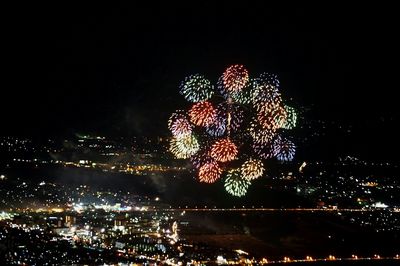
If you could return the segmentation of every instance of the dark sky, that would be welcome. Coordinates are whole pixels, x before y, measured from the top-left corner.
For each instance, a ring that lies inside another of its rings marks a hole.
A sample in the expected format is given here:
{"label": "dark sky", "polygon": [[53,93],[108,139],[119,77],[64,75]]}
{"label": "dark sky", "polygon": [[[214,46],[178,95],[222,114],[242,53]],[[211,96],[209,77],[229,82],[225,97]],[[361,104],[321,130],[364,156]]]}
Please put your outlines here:
{"label": "dark sky", "polygon": [[357,120],[379,116],[398,117],[398,36],[396,7],[367,5],[327,5],[323,6],[286,4],[281,6],[272,5],[267,1],[243,1],[239,4],[232,1],[219,4],[201,2],[189,4],[164,1],[163,4],[150,3],[146,6],[101,6],[97,4],[85,6],[71,4],[15,6],[6,9],[3,37],[3,79],[0,112],[2,134],[23,134],[46,135],[68,134],[74,132],[92,132],[128,135],[133,134],[156,134],[165,133],[167,119],[173,110],[185,107],[185,103],[178,93],[178,85],[186,75],[199,72],[215,81],[228,65],[238,63],[244,64],[253,76],[265,71],[276,73],[280,76],[283,94],[304,106],[312,106],[314,112],[323,118]]}

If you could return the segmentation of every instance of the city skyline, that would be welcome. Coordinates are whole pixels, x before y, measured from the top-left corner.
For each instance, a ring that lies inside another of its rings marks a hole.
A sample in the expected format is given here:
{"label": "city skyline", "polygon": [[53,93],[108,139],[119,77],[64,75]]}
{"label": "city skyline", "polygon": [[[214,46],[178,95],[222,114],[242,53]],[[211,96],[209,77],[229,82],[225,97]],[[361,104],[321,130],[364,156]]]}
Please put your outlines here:
{"label": "city skyline", "polygon": [[207,1],[184,3],[169,1],[110,5],[61,3],[10,4],[6,7],[3,58],[5,67],[0,109],[0,265],[27,265],[227,265],[293,264],[298,265],[389,265],[400,262],[400,196],[399,112],[396,86],[398,50],[396,8],[381,4],[318,4],[312,3],[280,4],[263,1]]}

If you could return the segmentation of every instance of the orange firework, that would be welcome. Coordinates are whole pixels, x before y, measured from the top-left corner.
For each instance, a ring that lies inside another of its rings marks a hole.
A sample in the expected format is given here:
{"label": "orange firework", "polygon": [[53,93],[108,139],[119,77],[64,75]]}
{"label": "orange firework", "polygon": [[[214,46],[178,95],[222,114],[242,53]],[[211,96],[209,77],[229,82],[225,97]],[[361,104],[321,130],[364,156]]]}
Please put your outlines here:
{"label": "orange firework", "polygon": [[245,161],[242,166],[241,169],[241,173],[244,178],[248,180],[251,180],[256,179],[261,176],[263,175],[264,169],[262,161],[258,159],[250,159],[246,161]]}
{"label": "orange firework", "polygon": [[253,138],[254,142],[266,144],[264,143],[270,143],[273,139],[276,134],[276,130],[277,129],[273,128],[268,129],[263,127],[257,119],[254,119],[250,122],[248,131],[250,136]]}
{"label": "orange firework", "polygon": [[211,156],[216,160],[222,162],[226,162],[234,160],[237,154],[238,154],[238,150],[236,146],[231,140],[227,138],[228,139],[222,139],[218,140],[212,145],[211,150]]}
{"label": "orange firework", "polygon": [[282,127],[285,123],[287,117],[287,113],[283,105],[277,104],[264,104],[262,108],[259,111],[257,116],[259,122],[262,127],[262,128],[274,131]]}
{"label": "orange firework", "polygon": [[200,182],[210,183],[214,183],[217,179],[219,179],[222,172],[222,171],[217,162],[213,161],[211,162],[206,163],[200,167],[199,172],[199,178]]}
{"label": "orange firework", "polygon": [[245,87],[249,80],[249,76],[248,72],[244,67],[243,65],[233,65],[229,67],[228,67],[223,74],[222,78],[224,87],[228,92],[235,92],[239,91],[243,88]]}
{"label": "orange firework", "polygon": [[194,124],[198,126],[208,126],[214,123],[216,118],[216,111],[215,109],[210,102],[204,101],[205,102],[200,102],[193,105],[189,112],[190,121]]}

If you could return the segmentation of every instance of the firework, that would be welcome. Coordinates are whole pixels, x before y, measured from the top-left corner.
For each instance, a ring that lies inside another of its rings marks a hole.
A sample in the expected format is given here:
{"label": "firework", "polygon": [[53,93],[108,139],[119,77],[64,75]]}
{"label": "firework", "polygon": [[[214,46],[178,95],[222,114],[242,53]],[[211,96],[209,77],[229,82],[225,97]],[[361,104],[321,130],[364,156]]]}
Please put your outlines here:
{"label": "firework", "polygon": [[283,122],[282,128],[287,129],[292,129],[296,126],[297,120],[297,114],[294,108],[291,107],[286,105],[285,107],[286,115],[287,113],[286,119],[284,124]]}
{"label": "firework", "polygon": [[168,122],[168,127],[171,131],[171,127],[174,122],[178,119],[182,118],[186,118],[186,117],[183,110],[177,110],[176,112],[172,113],[172,114],[169,119]]}
{"label": "firework", "polygon": [[226,131],[227,121],[227,120],[225,117],[221,116],[217,116],[217,117],[213,123],[207,126],[206,131],[209,135],[216,137],[219,137],[224,135]]}
{"label": "firework", "polygon": [[280,84],[278,77],[276,74],[268,73],[263,73],[258,77],[258,81],[261,83],[269,85],[274,87],[278,89]]}
{"label": "firework", "polygon": [[283,102],[282,101],[281,95],[277,87],[271,85],[259,79],[255,79],[253,83],[252,98],[252,102],[255,108],[258,110],[267,104],[268,105],[279,105]]}
{"label": "firework", "polygon": [[240,169],[232,169],[228,171],[227,176],[225,180],[224,186],[227,192],[234,196],[240,197],[245,195],[249,186],[250,186],[250,181],[241,177],[240,173]]}
{"label": "firework", "polygon": [[199,178],[200,182],[210,183],[214,183],[217,179],[219,179],[222,172],[222,171],[217,162],[213,161],[206,163],[199,168]]}
{"label": "firework", "polygon": [[204,101],[206,102],[203,102],[195,103],[192,107],[189,112],[190,121],[194,124],[198,126],[208,126],[214,123],[216,118],[216,111],[215,109],[210,102]]}
{"label": "firework", "polygon": [[251,181],[264,175],[264,159],[276,158],[281,161],[293,161],[296,146],[290,140],[283,138],[280,134],[285,134],[296,125],[297,115],[294,108],[285,105],[281,95],[279,81],[276,75],[264,73],[256,78],[250,78],[247,70],[241,65],[232,65],[225,70],[218,80],[215,89],[210,81],[203,76],[198,74],[189,76],[180,84],[180,92],[187,101],[192,103],[192,107],[187,111],[177,111],[169,118],[168,125],[173,137],[170,143],[170,151],[178,158],[189,158],[193,166],[197,169],[199,182],[213,183],[226,173],[225,188],[230,194],[237,196],[245,195]]}
{"label": "firework", "polygon": [[227,99],[231,97],[231,93],[225,89],[223,78],[223,76],[220,76],[217,82],[217,89],[219,93],[220,93],[222,97],[223,95],[223,98]]}
{"label": "firework", "polygon": [[264,159],[269,159],[274,157],[273,151],[271,145],[271,143],[265,143],[254,141],[252,145],[252,147],[254,151],[255,154]]}
{"label": "firework", "polygon": [[195,154],[199,149],[199,144],[197,140],[193,135],[189,135],[189,136],[177,138],[173,137],[170,142],[170,151],[174,154],[176,158],[182,159],[186,159],[189,158]]}
{"label": "firework", "polygon": [[195,168],[199,168],[203,165],[210,162],[215,161],[212,158],[208,149],[207,150],[201,149],[203,150],[200,150],[190,158],[190,160],[192,164]]}
{"label": "firework", "polygon": [[234,160],[238,152],[238,150],[236,146],[231,140],[227,138],[228,139],[222,139],[218,140],[212,145],[211,150],[211,157],[218,161],[222,162],[226,162]]}
{"label": "firework", "polygon": [[239,128],[243,120],[243,110],[240,109],[239,105],[230,103],[220,103],[217,107],[217,116],[220,117],[226,118],[228,124],[228,118],[229,120],[229,129],[236,130]]}
{"label": "firework", "polygon": [[205,101],[211,98],[214,93],[214,89],[210,81],[205,78],[204,76],[197,74],[196,74],[185,78],[180,87],[180,92],[185,98],[187,100],[190,102],[198,102]]}
{"label": "firework", "polygon": [[254,120],[250,122],[250,125],[248,129],[250,135],[253,139],[254,142],[261,143],[270,143],[273,139],[276,134],[276,128],[272,127],[273,128],[266,129],[262,127],[257,119],[252,119]]}
{"label": "firework", "polygon": [[234,102],[242,104],[249,104],[252,102],[252,98],[253,92],[251,88],[248,87],[250,86],[246,86],[246,87],[239,91],[231,94],[231,98],[232,98]]}
{"label": "firework", "polygon": [[296,148],[294,143],[286,138],[282,138],[281,136],[277,136],[273,143],[272,148],[273,153],[276,158],[281,161],[292,161],[294,157]]}
{"label": "firework", "polygon": [[263,129],[265,129],[275,131],[280,128],[285,124],[287,116],[286,110],[285,109],[282,105],[270,104],[265,103],[262,106],[259,110],[257,116],[259,122]]}
{"label": "firework", "polygon": [[179,112],[172,114],[168,122],[168,126],[170,130],[175,137],[185,137],[191,134],[192,132],[192,127],[186,116]]}
{"label": "firework", "polygon": [[264,167],[262,161],[258,159],[250,159],[246,161],[245,161],[242,166],[241,169],[241,174],[243,178],[250,180],[256,179],[262,176],[264,171]]}
{"label": "firework", "polygon": [[252,103],[253,88],[252,83],[253,82],[247,82],[245,87],[244,87],[240,90],[232,92],[227,91],[223,83],[223,76],[221,76],[218,80],[217,85],[218,91],[221,95],[223,97],[227,100],[239,104],[244,104],[246,105]]}
{"label": "firework", "polygon": [[222,77],[224,88],[230,93],[236,92],[240,90],[245,87],[249,80],[249,77],[248,72],[244,67],[243,65],[235,65],[228,67],[225,71]]}

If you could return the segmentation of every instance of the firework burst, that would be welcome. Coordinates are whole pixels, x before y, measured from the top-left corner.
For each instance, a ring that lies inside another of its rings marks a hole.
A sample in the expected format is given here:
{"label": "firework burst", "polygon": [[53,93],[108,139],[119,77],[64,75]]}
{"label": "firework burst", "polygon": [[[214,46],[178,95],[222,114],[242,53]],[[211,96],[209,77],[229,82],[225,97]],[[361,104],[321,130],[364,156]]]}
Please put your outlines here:
{"label": "firework burst", "polygon": [[268,73],[263,73],[257,78],[258,82],[272,86],[278,89],[279,89],[280,83],[277,75],[276,74]]}
{"label": "firework burst", "polygon": [[187,100],[191,102],[198,102],[205,101],[211,98],[214,93],[214,89],[210,81],[205,78],[204,76],[197,74],[188,77],[183,81],[180,87],[180,92],[185,98]]}
{"label": "firework burst", "polygon": [[265,103],[260,109],[257,116],[259,122],[263,129],[266,129],[275,132],[277,129],[282,128],[286,121],[287,115],[285,108],[282,105],[270,104]]}
{"label": "firework burst", "polygon": [[214,108],[210,102],[204,101],[206,102],[200,102],[193,105],[189,112],[190,121],[194,124],[198,126],[209,126],[215,122],[216,118],[217,117],[215,108]]}
{"label": "firework burst", "polygon": [[253,180],[258,178],[262,176],[264,171],[264,166],[261,160],[257,159],[250,159],[246,161],[245,161],[242,166],[241,169],[241,173],[242,177],[248,180]]}
{"label": "firework burst", "polygon": [[217,162],[213,161],[206,163],[199,168],[199,181],[202,182],[209,183],[213,183],[220,178],[222,171]]}
{"label": "firework burst", "polygon": [[286,115],[287,113],[285,123],[283,123],[282,128],[287,129],[289,130],[294,128],[296,126],[297,120],[297,114],[294,108],[291,107],[286,105],[285,107]]}
{"label": "firework burst", "polygon": [[237,146],[229,139],[221,139],[219,140],[218,140],[212,145],[211,150],[211,157],[220,162],[226,162],[234,160],[238,152]]}
{"label": "firework burst", "polygon": [[245,195],[251,181],[263,177],[265,160],[275,158],[281,161],[293,161],[296,147],[292,141],[282,137],[281,133],[288,134],[288,130],[296,126],[297,115],[295,109],[284,104],[280,90],[280,84],[276,75],[264,73],[256,78],[250,78],[248,71],[241,65],[232,65],[225,70],[218,80],[215,89],[211,81],[198,74],[189,76],[181,83],[180,92],[188,102],[193,104],[188,111],[178,111],[171,116],[168,122],[168,127],[173,137],[170,143],[170,151],[177,158],[189,159],[198,172],[198,181],[206,183],[213,183],[220,178],[225,175],[224,186],[227,192],[238,197]]}
{"label": "firework burst", "polygon": [[234,196],[240,197],[245,195],[247,192],[248,188],[251,184],[249,180],[242,178],[240,173],[240,169],[230,169],[227,174],[224,185],[225,188],[228,193]]}
{"label": "firework burst", "polygon": [[249,80],[244,87],[240,90],[235,91],[233,92],[227,91],[224,85],[223,80],[223,76],[221,76],[218,81],[217,84],[218,91],[221,95],[224,98],[228,101],[229,100],[233,102],[238,104],[247,105],[252,103],[253,89],[253,83]]}
{"label": "firework burst", "polygon": [[258,110],[264,107],[265,105],[270,106],[281,105],[282,101],[281,95],[278,88],[267,83],[262,81],[263,80],[256,79],[253,83],[254,88],[252,91],[252,102],[255,108]]}
{"label": "firework burst", "polygon": [[189,136],[192,132],[192,127],[186,116],[180,113],[174,113],[170,118],[168,124],[168,126],[173,135],[174,136],[178,138],[180,137],[184,137]]}
{"label": "firework burst", "polygon": [[217,117],[212,124],[208,125],[206,131],[210,136],[217,137],[223,136],[225,134],[227,125],[227,120],[225,117],[221,116],[217,116]]}
{"label": "firework burst", "polygon": [[217,107],[217,116],[223,118],[228,122],[228,118],[230,125],[230,129],[234,130],[234,131],[238,129],[243,121],[243,110],[241,110],[239,105],[231,103],[227,103],[223,102],[225,103],[220,103]]}
{"label": "firework burst", "polygon": [[296,149],[296,148],[295,144],[291,141],[287,139],[280,136],[276,136],[278,137],[274,140],[272,147],[273,153],[276,158],[281,161],[293,161]]}
{"label": "firework burst", "polygon": [[224,87],[227,91],[231,93],[236,92],[244,88],[249,80],[249,76],[248,72],[244,67],[243,65],[234,65],[227,68],[222,77]]}
{"label": "firework burst", "polygon": [[195,154],[199,149],[199,144],[197,140],[193,135],[189,135],[189,136],[177,138],[173,137],[170,142],[170,150],[176,157],[177,158],[181,159],[185,159],[189,158]]}
{"label": "firework burst", "polygon": [[273,139],[276,133],[275,128],[264,128],[262,127],[257,119],[254,119],[254,120],[250,122],[249,129],[248,127],[249,134],[253,139],[254,142],[261,143],[270,143]]}
{"label": "firework burst", "polygon": [[263,159],[269,159],[274,157],[274,154],[271,145],[271,143],[264,143],[255,141],[254,143],[253,141],[252,147],[254,151],[254,153]]}
{"label": "firework burst", "polygon": [[197,153],[190,157],[190,160],[192,164],[195,168],[199,168],[203,165],[210,162],[214,161],[209,153],[211,153],[207,150],[199,150]]}

